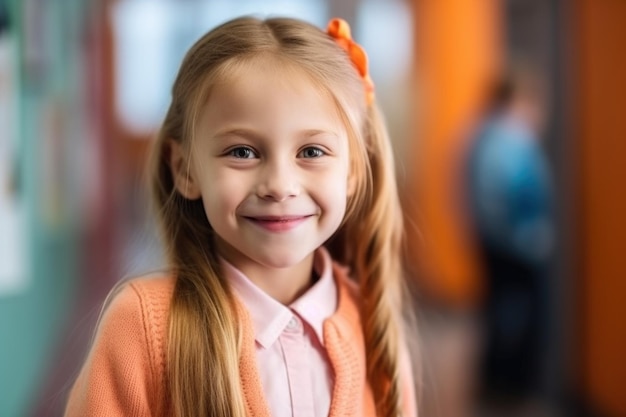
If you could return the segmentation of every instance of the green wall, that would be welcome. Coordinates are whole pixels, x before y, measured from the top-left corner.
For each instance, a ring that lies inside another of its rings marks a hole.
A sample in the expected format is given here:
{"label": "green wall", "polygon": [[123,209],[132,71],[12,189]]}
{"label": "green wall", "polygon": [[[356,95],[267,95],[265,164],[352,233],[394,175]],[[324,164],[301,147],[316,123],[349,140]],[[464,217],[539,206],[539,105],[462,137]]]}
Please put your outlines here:
{"label": "green wall", "polygon": [[[0,294],[0,417],[26,416],[39,400],[38,394],[50,369],[69,312],[73,305],[77,284],[78,236],[81,225],[79,213],[80,167],[73,149],[80,144],[82,124],[85,117],[82,102],[84,84],[81,80],[81,28],[85,4],[75,0],[21,1],[15,0],[9,2],[12,25],[11,34],[17,41],[16,64],[20,78],[18,90],[19,127],[17,140],[18,178],[16,196],[24,202],[27,221],[23,228],[27,239],[29,273],[27,289],[15,294]],[[27,10],[38,10],[34,15],[26,16]],[[28,27],[23,22],[32,22]]]}

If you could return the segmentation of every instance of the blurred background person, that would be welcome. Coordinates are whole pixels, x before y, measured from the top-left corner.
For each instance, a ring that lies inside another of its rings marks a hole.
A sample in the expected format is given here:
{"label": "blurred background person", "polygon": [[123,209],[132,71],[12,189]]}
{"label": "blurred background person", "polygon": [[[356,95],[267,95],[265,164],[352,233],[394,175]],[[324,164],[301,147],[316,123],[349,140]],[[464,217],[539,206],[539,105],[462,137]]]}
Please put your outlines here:
{"label": "blurred background person", "polygon": [[545,342],[550,326],[549,293],[549,269],[554,251],[555,236],[553,179],[550,167],[542,146],[545,105],[541,101],[541,90],[528,70],[516,69],[504,75],[494,88],[486,113],[473,134],[466,164],[467,193],[471,215],[475,228],[479,256],[483,266],[486,284],[481,316],[485,332],[479,368],[479,389],[485,402],[519,407],[519,403],[538,396],[544,369],[542,363],[547,346]]}

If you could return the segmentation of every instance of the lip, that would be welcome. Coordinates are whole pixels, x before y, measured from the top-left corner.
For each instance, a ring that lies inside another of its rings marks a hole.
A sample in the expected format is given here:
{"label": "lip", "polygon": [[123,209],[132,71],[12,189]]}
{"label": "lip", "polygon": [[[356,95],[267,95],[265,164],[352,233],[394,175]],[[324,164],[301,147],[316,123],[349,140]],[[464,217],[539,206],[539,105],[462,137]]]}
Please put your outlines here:
{"label": "lip", "polygon": [[313,215],[285,215],[283,216],[244,216],[245,219],[266,230],[273,232],[284,232],[289,231],[297,227]]}

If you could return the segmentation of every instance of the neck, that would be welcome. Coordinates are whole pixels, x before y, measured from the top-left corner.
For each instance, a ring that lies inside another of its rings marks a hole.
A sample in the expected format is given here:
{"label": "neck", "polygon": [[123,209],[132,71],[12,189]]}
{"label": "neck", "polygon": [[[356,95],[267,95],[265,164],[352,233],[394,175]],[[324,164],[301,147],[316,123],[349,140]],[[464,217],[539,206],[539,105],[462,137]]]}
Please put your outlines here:
{"label": "neck", "polygon": [[284,305],[288,305],[292,303],[296,300],[310,288],[313,282],[312,276],[312,256],[311,259],[296,266],[288,268],[258,270],[249,272],[243,271],[256,285],[273,298]]}
{"label": "neck", "polygon": [[224,258],[236,268],[240,271],[258,287],[271,297],[277,301],[284,305],[289,305],[307,291],[313,283],[313,264],[314,254],[311,254],[297,264],[289,267],[277,268],[265,266],[246,258],[234,258],[226,256]]}

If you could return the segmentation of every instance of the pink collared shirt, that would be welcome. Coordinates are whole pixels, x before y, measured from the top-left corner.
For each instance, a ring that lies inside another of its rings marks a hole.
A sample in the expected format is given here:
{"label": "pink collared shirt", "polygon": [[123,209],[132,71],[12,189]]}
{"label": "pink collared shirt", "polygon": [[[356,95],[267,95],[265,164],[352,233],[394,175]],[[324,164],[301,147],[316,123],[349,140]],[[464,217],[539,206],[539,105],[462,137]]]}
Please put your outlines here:
{"label": "pink collared shirt", "polygon": [[326,249],[322,247],[315,252],[314,268],[320,278],[312,287],[289,306],[285,306],[272,298],[254,284],[240,271],[222,259],[223,270],[236,294],[249,311],[254,326],[258,369],[266,400],[272,415],[276,417],[309,417],[327,416],[329,412],[333,382],[333,373],[324,345],[323,330],[323,322],[334,313],[337,307],[337,290],[332,271],[332,261]]}

